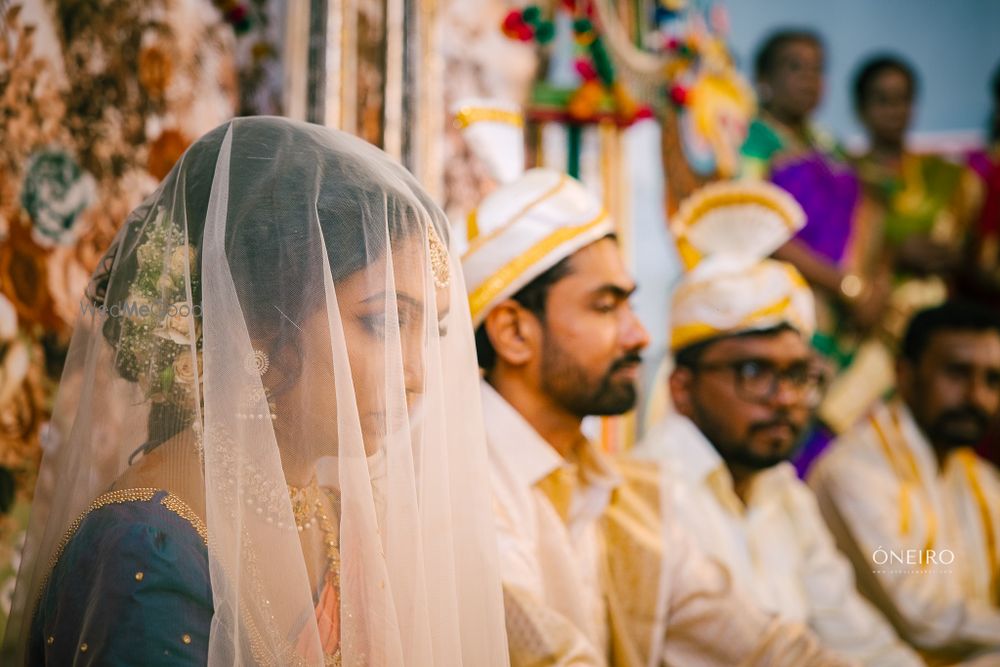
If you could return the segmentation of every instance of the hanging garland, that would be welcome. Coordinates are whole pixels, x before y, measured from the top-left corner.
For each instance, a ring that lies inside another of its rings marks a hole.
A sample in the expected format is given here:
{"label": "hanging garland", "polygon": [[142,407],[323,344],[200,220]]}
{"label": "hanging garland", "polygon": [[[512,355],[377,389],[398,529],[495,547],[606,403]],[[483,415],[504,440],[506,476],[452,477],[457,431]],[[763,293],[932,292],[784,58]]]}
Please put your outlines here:
{"label": "hanging garland", "polygon": [[678,200],[706,180],[731,177],[737,173],[739,166],[739,151],[748,126],[756,111],[755,97],[749,83],[736,68],[727,44],[729,17],[723,0],[660,0],[649,14],[651,25],[643,34],[631,35],[618,18],[613,0],[593,0],[597,17],[607,40],[610,54],[629,86],[641,99],[654,106],[663,124],[664,160],[670,179],[671,199]]}
{"label": "hanging garland", "polygon": [[555,24],[551,21],[543,20],[541,9],[535,5],[529,5],[523,9],[511,11],[505,18],[501,27],[504,34],[508,37],[519,41],[526,42],[534,40],[543,45],[551,42],[555,35]]}
{"label": "hanging garland", "polygon": [[[535,88],[531,115],[537,119],[583,124],[611,121],[623,127],[652,116],[651,109],[646,105],[639,105],[617,77],[615,66],[595,21],[595,8],[593,0],[563,0],[554,11],[567,13],[572,20],[574,70],[579,78],[579,85],[573,89],[559,88],[541,81]],[[537,43],[541,48],[548,45],[557,37],[556,21],[546,18],[539,5],[529,5],[522,9],[509,12],[500,26],[506,36],[517,41]]]}

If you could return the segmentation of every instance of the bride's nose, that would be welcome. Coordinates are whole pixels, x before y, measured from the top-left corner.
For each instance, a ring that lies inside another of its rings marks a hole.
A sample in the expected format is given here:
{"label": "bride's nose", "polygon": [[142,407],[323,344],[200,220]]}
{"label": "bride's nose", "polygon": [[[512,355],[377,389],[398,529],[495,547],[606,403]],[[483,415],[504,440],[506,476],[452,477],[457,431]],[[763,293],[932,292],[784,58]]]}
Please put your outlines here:
{"label": "bride's nose", "polygon": [[425,378],[423,343],[420,336],[409,336],[404,344],[403,356],[405,389],[409,405],[424,392]]}

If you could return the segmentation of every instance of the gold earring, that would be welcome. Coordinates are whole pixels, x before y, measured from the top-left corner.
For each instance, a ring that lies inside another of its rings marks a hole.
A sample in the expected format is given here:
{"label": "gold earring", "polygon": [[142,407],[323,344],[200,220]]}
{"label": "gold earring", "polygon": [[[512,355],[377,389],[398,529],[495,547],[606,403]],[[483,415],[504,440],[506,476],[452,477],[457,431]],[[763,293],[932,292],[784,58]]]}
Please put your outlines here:
{"label": "gold earring", "polygon": [[438,288],[442,289],[447,288],[450,284],[450,269],[449,256],[447,248],[438,235],[435,227],[432,223],[428,225],[428,241],[430,262],[435,284]]}
{"label": "gold earring", "polygon": [[[276,421],[277,417],[273,399],[268,388],[254,385],[250,387],[245,398],[242,410],[236,414],[238,419],[252,419]],[[269,369],[270,364],[268,354],[261,350],[254,350],[247,354],[244,360],[244,370],[251,376],[263,377]],[[259,411],[258,406],[264,402],[268,408],[267,413]]]}
{"label": "gold earring", "polygon": [[266,352],[259,350],[254,350],[247,354],[244,360],[244,367],[248,374],[262,377],[269,370],[269,358]]}

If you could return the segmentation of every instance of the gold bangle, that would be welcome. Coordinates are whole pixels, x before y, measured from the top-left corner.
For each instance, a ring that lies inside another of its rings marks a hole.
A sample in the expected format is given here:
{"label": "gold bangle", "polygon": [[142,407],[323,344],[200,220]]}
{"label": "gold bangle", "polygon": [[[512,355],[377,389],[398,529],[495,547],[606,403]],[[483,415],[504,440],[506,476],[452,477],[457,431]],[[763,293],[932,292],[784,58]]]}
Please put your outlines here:
{"label": "gold bangle", "polygon": [[852,273],[846,273],[842,278],[839,285],[839,292],[848,302],[855,302],[861,297],[865,290],[866,284],[864,280],[856,274]]}

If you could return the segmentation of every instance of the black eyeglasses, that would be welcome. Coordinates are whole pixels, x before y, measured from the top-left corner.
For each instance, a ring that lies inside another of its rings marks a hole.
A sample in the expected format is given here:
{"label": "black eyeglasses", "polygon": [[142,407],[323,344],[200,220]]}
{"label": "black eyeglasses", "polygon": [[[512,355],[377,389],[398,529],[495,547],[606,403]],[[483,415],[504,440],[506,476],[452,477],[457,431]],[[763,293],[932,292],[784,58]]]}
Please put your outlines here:
{"label": "black eyeglasses", "polygon": [[827,381],[827,375],[814,365],[809,363],[797,363],[782,369],[767,361],[756,359],[744,359],[731,361],[697,364],[692,369],[696,371],[708,371],[725,370],[734,374],[736,391],[743,399],[758,403],[765,403],[773,399],[779,389],[779,382],[784,381],[793,392],[797,400],[814,407],[820,403]]}

